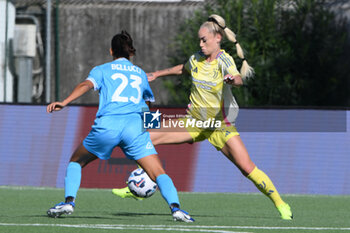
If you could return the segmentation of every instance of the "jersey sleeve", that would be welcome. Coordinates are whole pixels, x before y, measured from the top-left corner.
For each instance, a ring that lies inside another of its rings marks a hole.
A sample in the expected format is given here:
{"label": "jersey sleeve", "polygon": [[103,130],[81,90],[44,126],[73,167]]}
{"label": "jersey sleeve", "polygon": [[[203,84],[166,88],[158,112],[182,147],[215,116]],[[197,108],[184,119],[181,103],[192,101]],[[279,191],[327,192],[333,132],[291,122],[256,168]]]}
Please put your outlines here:
{"label": "jersey sleeve", "polygon": [[148,81],[147,77],[145,73],[143,73],[144,86],[143,95],[143,99],[146,101],[155,102],[155,99],[151,88]]}
{"label": "jersey sleeve", "polygon": [[239,71],[238,71],[235,63],[232,57],[226,53],[222,53],[219,58],[224,69],[225,69],[226,73],[233,75],[233,76],[240,75]]}
{"label": "jersey sleeve", "polygon": [[186,61],[188,62],[186,62],[184,67],[187,72],[190,73],[191,73],[191,71],[193,67],[193,62],[192,62],[194,55],[193,55]]}
{"label": "jersey sleeve", "polygon": [[90,72],[88,78],[85,80],[88,80],[92,82],[94,86],[94,91],[99,90],[102,84],[103,76],[102,70],[98,67],[94,67]]}

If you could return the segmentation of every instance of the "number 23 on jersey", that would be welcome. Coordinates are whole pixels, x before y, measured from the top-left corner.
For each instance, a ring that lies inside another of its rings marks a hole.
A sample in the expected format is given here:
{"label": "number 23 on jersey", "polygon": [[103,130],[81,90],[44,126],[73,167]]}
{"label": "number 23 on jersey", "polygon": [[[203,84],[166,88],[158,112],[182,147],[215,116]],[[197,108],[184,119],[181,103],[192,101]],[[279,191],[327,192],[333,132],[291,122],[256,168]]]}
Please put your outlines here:
{"label": "number 23 on jersey", "polygon": [[[112,102],[127,102],[131,101],[136,104],[140,103],[141,97],[141,90],[140,85],[142,84],[142,80],[139,76],[131,74],[130,77],[130,84],[128,77],[125,75],[120,73],[116,73],[110,77],[114,80],[121,79],[121,83],[117,88],[112,96]],[[127,88],[131,88],[129,87],[136,89],[137,91],[137,96],[127,96],[123,95],[123,91]]]}

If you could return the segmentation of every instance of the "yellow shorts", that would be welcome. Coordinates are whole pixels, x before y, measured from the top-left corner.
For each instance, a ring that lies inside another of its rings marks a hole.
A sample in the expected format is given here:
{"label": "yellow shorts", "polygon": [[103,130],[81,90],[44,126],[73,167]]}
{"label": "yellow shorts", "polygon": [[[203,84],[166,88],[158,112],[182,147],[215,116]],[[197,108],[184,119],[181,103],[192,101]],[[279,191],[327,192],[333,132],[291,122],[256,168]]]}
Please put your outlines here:
{"label": "yellow shorts", "polygon": [[[193,140],[193,142],[197,142],[202,141],[206,139],[218,150],[221,150],[229,139],[234,136],[238,136],[239,134],[237,131],[236,127],[233,125],[226,126],[225,122],[221,122],[221,126],[220,127],[212,128],[201,128],[194,126],[187,126],[186,129],[190,134]],[[191,119],[189,118],[180,118],[179,121],[183,121],[186,126],[186,122]]]}

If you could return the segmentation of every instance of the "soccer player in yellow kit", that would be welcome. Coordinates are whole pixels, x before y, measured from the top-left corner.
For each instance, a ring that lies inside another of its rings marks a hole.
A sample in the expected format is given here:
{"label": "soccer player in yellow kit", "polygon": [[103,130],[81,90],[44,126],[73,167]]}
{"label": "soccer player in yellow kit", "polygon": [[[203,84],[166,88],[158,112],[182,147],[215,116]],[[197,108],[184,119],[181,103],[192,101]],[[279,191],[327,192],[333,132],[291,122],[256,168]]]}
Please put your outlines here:
{"label": "soccer player in yellow kit", "polygon": [[[190,101],[187,111],[188,117],[178,120],[183,121],[185,126],[187,126],[186,130],[175,130],[168,132],[157,130],[149,130],[153,145],[189,143],[201,141],[207,139],[216,149],[221,151],[231,162],[235,164],[242,174],[252,181],[261,192],[271,199],[280,214],[282,219],[291,220],[293,217],[290,206],[282,200],[277,190],[269,177],[254,164],[249,155],[235,127],[235,122],[238,112],[238,106],[233,95],[231,90],[232,86],[241,86],[244,79],[253,75],[253,70],[249,65],[244,57],[243,51],[236,39],[235,33],[226,27],[225,21],[221,16],[215,15],[211,15],[208,20],[201,25],[198,33],[201,50],[190,57],[188,61],[185,65],[181,64],[171,68],[147,74],[150,82],[159,77],[170,75],[180,75],[186,71],[190,73],[192,78],[192,84],[190,97]],[[234,43],[236,47],[238,56],[242,59],[242,66],[239,72],[232,57],[220,48],[220,44],[224,36]],[[221,122],[221,126],[212,127],[213,123],[208,127],[196,127],[199,125],[185,124],[194,120],[199,121],[206,121],[210,119]],[[113,193],[121,197],[133,197],[127,187],[122,189],[113,189]]]}

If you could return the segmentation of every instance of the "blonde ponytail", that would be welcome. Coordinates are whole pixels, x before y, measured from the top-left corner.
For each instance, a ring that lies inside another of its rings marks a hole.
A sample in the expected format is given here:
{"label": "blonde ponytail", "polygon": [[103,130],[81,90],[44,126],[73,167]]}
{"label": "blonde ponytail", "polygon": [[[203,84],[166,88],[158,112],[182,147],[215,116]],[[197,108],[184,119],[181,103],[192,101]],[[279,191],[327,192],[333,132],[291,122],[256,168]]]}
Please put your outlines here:
{"label": "blonde ponytail", "polygon": [[243,60],[242,61],[242,65],[240,71],[241,74],[243,79],[249,78],[253,76],[254,74],[254,70],[248,63],[244,56],[244,53],[242,48],[236,39],[236,34],[230,29],[226,27],[225,21],[221,16],[214,14],[213,14],[209,16],[208,20],[209,22],[213,22],[215,30],[215,32],[226,35],[227,38],[235,44],[238,57]]}

